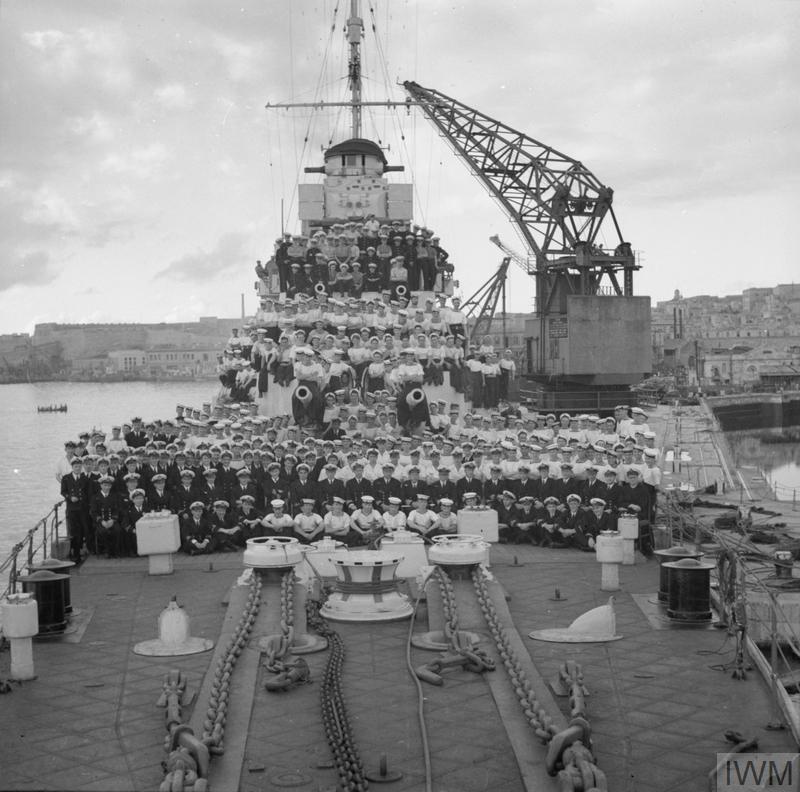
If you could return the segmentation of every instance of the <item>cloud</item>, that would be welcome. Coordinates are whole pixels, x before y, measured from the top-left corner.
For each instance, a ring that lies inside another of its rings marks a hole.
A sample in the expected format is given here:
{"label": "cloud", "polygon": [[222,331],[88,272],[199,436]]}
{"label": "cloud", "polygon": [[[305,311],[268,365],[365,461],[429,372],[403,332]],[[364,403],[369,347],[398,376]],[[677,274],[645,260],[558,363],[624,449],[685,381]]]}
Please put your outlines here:
{"label": "cloud", "polygon": [[185,87],[179,83],[171,83],[162,86],[155,91],[154,95],[157,102],[167,108],[174,109],[185,109],[190,107],[194,104],[194,100],[189,95]]}
{"label": "cloud", "polygon": [[113,125],[108,117],[99,111],[94,111],[88,115],[80,116],[73,118],[69,125],[69,129],[78,137],[93,143],[99,144],[106,143],[112,140],[114,136]]}
{"label": "cloud", "polygon": [[158,173],[168,158],[168,151],[165,145],[161,143],[152,143],[146,146],[132,149],[125,153],[111,153],[102,162],[101,169],[107,172],[143,178],[152,178]]}
{"label": "cloud", "polygon": [[49,253],[41,250],[36,250],[18,256],[0,270],[0,293],[16,286],[40,286],[52,282],[59,273],[52,271]]}
{"label": "cloud", "polygon": [[186,255],[172,262],[168,266],[156,273],[153,279],[172,278],[179,280],[194,281],[218,278],[225,275],[240,271],[247,256],[246,245],[249,238],[247,234],[240,232],[230,232],[222,236],[212,250],[206,251],[199,250],[194,253]]}

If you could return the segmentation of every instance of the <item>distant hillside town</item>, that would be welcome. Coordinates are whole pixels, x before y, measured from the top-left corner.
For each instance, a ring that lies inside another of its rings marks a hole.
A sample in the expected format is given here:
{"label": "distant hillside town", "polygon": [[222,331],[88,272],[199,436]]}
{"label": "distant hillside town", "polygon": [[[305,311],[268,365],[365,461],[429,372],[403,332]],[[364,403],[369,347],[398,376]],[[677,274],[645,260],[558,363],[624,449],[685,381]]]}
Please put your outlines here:
{"label": "distant hillside town", "polygon": [[201,317],[197,322],[141,324],[133,323],[63,324],[59,323],[36,324],[32,335],[25,333],[0,335],[0,382],[43,381],[57,379],[82,380],[118,380],[213,377],[216,373],[217,356],[230,336],[232,328],[241,326],[243,320],[236,318]]}
{"label": "distant hillside town", "polygon": [[684,297],[677,291],[672,299],[657,303],[651,310],[651,325],[655,373],[675,376],[679,385],[706,390],[726,388],[775,390],[800,387],[800,284],[781,284],[774,287],[745,289],[741,294],[718,297],[707,295]]}

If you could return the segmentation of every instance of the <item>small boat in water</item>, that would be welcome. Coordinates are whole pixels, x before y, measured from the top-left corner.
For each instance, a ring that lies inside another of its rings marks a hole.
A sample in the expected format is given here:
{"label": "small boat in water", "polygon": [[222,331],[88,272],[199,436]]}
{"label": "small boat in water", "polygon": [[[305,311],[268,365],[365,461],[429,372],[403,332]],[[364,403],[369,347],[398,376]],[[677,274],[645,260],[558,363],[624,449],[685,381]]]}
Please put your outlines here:
{"label": "small boat in water", "polygon": [[44,413],[61,412],[66,413],[68,410],[68,404],[61,404],[59,405],[51,405],[37,406],[37,413]]}

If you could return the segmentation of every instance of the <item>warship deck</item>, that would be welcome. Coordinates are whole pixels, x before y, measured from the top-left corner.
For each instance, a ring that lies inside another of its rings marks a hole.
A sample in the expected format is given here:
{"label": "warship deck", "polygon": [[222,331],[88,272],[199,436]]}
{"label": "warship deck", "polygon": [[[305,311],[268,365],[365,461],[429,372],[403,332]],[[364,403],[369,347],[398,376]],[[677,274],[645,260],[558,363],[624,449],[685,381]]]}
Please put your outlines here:
{"label": "warship deck", "polygon": [[[763,678],[753,667],[742,681],[731,677],[735,641],[723,629],[671,627],[649,607],[658,586],[658,564],[638,556],[636,565],[621,567],[621,590],[615,594],[618,641],[592,644],[542,643],[526,637],[532,629],[567,626],[576,616],[609,600],[600,587],[600,567],[593,554],[525,546],[493,545],[491,570],[507,595],[507,614],[544,708],[565,725],[569,699],[552,697],[548,685],[564,660],[576,660],[583,669],[597,765],[607,773],[609,790],[632,792],[705,790],[718,753],[728,750],[727,729],[758,738],[760,751],[797,751],[791,732],[766,729],[779,715]],[[203,681],[216,652],[175,658],[143,657],[131,652],[134,644],[157,636],[157,616],[174,594],[190,613],[193,635],[224,643],[241,611],[235,583],[242,570],[239,555],[219,554],[201,558],[176,557],[174,575],[150,577],[145,559],[111,560],[91,558],[72,573],[72,601],[78,613],[67,636],[35,642],[36,681],[12,684],[12,692],[0,698],[0,790],[153,790],[161,783],[165,732],[163,710],[156,706],[165,674],[174,667],[188,674],[191,703],[186,716],[205,707]],[[284,789],[333,790],[337,782],[320,719],[319,684],[327,653],[306,655],[313,683],[279,694],[265,692],[257,639],[270,631],[270,606],[277,593],[265,586],[259,619],[235,670],[223,755],[212,760],[211,790],[262,792]],[[558,789],[543,767],[545,751],[525,722],[502,664],[495,671],[479,675],[460,670],[446,672],[443,687],[424,687],[424,703],[435,792],[505,792]],[[355,737],[366,769],[377,768],[382,755],[404,777],[386,789],[425,790],[416,690],[404,663],[408,622],[335,625],[347,647],[343,685]],[[673,413],[661,407],[650,420],[662,445],[693,443],[692,462],[665,480],[711,483],[729,473],[703,410],[684,412],[677,423]],[[462,628],[478,631],[490,656],[497,656],[479,609],[468,607],[468,591],[458,593]],[[436,596],[419,608],[416,630],[442,624]],[[764,501],[760,505],[780,511],[789,531],[796,535],[800,520],[789,504]],[[428,662],[434,655],[413,649],[413,665]],[[7,676],[9,654],[0,652],[0,677]],[[551,600],[557,587],[562,600]]]}

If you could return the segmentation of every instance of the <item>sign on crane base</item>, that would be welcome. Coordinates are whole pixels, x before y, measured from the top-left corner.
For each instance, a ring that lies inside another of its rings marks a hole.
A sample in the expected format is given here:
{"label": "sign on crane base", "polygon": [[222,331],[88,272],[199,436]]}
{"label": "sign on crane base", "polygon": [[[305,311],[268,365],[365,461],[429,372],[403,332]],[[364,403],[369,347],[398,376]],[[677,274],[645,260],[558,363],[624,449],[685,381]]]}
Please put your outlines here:
{"label": "sign on crane base", "polygon": [[566,317],[551,317],[549,320],[549,338],[553,339],[556,338],[568,338],[568,321]]}

